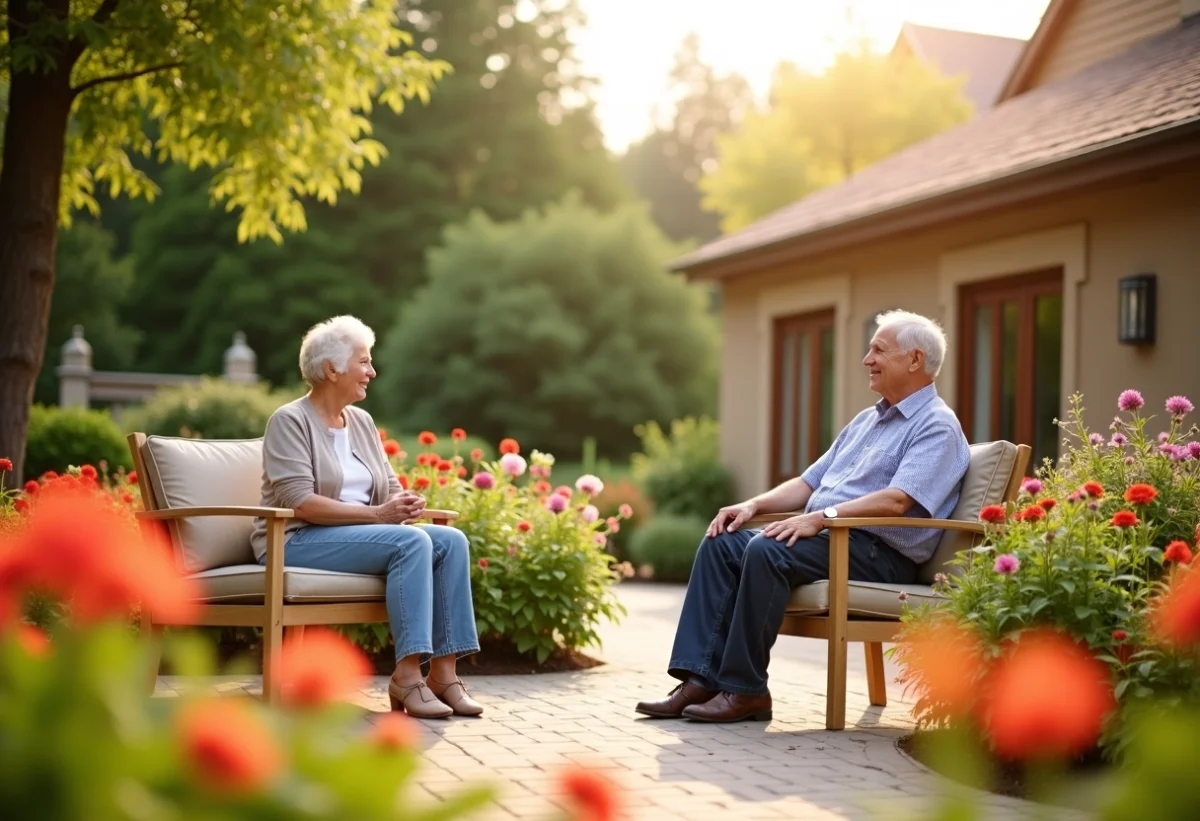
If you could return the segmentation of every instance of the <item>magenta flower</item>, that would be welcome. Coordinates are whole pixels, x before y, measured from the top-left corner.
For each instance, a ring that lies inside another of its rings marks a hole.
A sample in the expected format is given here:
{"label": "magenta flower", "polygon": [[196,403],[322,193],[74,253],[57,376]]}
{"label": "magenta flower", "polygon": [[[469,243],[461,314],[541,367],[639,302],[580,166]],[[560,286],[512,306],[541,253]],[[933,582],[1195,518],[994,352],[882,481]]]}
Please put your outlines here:
{"label": "magenta flower", "polygon": [[1100,447],[1104,443],[1104,439],[1102,435],[1098,433],[1092,433],[1089,437],[1089,441],[1092,446]]}
{"label": "magenta flower", "polygon": [[472,484],[477,488],[481,490],[489,490],[495,488],[495,479],[492,474],[484,472],[478,472],[472,478]]}
{"label": "magenta flower", "polygon": [[507,474],[513,477],[517,477],[523,475],[527,468],[527,463],[523,456],[515,453],[507,453],[502,456],[500,460],[500,466]]}
{"label": "magenta flower", "polygon": [[1144,399],[1138,391],[1130,389],[1122,392],[1118,399],[1118,406],[1119,410],[1127,412],[1134,411],[1144,406]]}
{"label": "magenta flower", "polygon": [[1188,443],[1187,448],[1189,457],[1194,460],[1200,460],[1200,441],[1195,441]]}
{"label": "magenta flower", "polygon": [[1023,481],[1021,488],[1023,491],[1031,495],[1035,495],[1041,492],[1043,488],[1043,486],[1041,482],[1035,478],[1028,478]]}
{"label": "magenta flower", "polygon": [[1159,433],[1157,438],[1159,443],[1163,444],[1167,443],[1170,437],[1169,432],[1164,432]]}
{"label": "magenta flower", "polygon": [[552,494],[546,498],[545,502],[547,509],[556,514],[563,512],[568,507],[569,501],[564,497],[557,494]]}
{"label": "magenta flower", "polygon": [[1114,433],[1110,441],[1110,446],[1115,448],[1123,446],[1127,443],[1127,439],[1122,433]]}
{"label": "magenta flower", "polygon": [[1193,411],[1194,407],[1192,403],[1187,397],[1180,395],[1176,395],[1169,398],[1166,402],[1166,410],[1174,416],[1181,417]]}
{"label": "magenta flower", "polygon": [[1017,557],[1012,554],[1002,554],[996,558],[994,566],[994,571],[999,574],[1004,575],[1011,575],[1016,573],[1019,569],[1020,563]]}
{"label": "magenta flower", "polygon": [[582,509],[581,514],[582,519],[587,523],[593,523],[599,519],[599,512],[596,506],[589,504]]}
{"label": "magenta flower", "polygon": [[575,484],[577,490],[591,496],[597,495],[603,491],[604,485],[602,481],[596,476],[590,474],[586,474],[579,477]]}

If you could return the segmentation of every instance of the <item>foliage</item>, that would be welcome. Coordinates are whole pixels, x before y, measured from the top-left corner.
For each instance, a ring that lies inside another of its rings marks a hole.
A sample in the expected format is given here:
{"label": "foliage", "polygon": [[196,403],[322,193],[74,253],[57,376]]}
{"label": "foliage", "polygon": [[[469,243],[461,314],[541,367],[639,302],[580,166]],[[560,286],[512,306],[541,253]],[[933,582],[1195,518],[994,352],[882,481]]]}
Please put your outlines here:
{"label": "foliage", "polygon": [[122,426],[127,430],[159,435],[214,439],[250,439],[262,437],[271,414],[280,406],[296,397],[282,392],[271,392],[265,385],[238,383],[216,378],[205,378],[195,382],[161,389],[141,406],[127,410],[122,419]]}
{"label": "foliage", "polygon": [[36,477],[47,471],[64,472],[70,466],[107,464],[113,471],[121,467],[128,469],[132,466],[132,457],[121,431],[107,411],[35,405],[31,410],[26,443],[26,475]]}
{"label": "foliage", "polygon": [[607,548],[617,561],[626,561],[629,557],[628,545],[633,534],[651,518],[653,507],[638,483],[626,478],[619,478],[605,484],[604,490],[594,500],[602,518],[608,519],[619,514],[623,505],[628,505],[628,509],[632,514],[628,522],[621,523],[618,529],[609,532]]}
{"label": "foliage", "polygon": [[[1190,565],[1192,544],[1200,535],[1200,443],[1194,439],[1199,429],[1184,425],[1184,413],[1175,413],[1159,437],[1149,435],[1139,395],[1136,402],[1122,395],[1122,415],[1114,419],[1110,440],[1086,430],[1080,396],[1073,397],[1065,451],[1058,467],[1045,465],[1036,479],[1026,481],[1017,505],[1008,511],[985,509],[986,543],[954,560],[959,572],[936,585],[947,597],[945,604],[909,615],[906,633],[915,635],[946,618],[978,638],[991,658],[1015,637],[1033,628],[1050,627],[1070,635],[1108,666],[1121,710],[1108,724],[1103,744],[1110,754],[1119,756],[1128,739],[1125,730],[1127,719],[1153,703],[1186,703],[1200,706],[1200,681],[1196,658],[1155,637],[1152,617],[1174,574],[1171,568]],[[915,713],[923,725],[953,724],[954,716],[917,668],[905,674],[918,696]],[[989,669],[985,664],[957,674],[980,686]],[[897,652],[903,660],[908,652],[902,643]]]}
{"label": "foliage", "polygon": [[571,197],[540,212],[530,211],[519,221],[498,223],[477,212],[463,225],[447,229],[443,247],[430,252],[430,282],[406,304],[375,357],[382,363],[377,394],[385,408],[379,414],[409,428],[438,427],[450,418],[494,441],[507,434],[574,459],[585,435],[594,436],[598,451],[619,459],[634,447],[633,425],[647,419],[667,420],[711,408],[714,399],[716,333],[700,292],[661,267],[675,252],[635,204],[602,215]]}
{"label": "foliage", "polygon": [[668,435],[656,422],[650,422],[636,428],[642,442],[642,452],[633,456],[633,476],[651,499],[656,512],[711,518],[719,508],[733,501],[733,480],[719,458],[719,423],[707,417],[688,417],[672,421]]}
{"label": "foliage", "polygon": [[971,107],[961,93],[962,78],[946,78],[917,58],[897,59],[862,50],[840,53],[831,67],[822,74],[809,74],[788,63],[781,64],[773,79],[768,110],[750,113],[738,131],[717,138],[720,163],[700,181],[705,208],[721,212],[724,231],[735,231],[821,188],[840,182],[867,166],[967,119]]}
{"label": "foliage", "polygon": [[668,124],[660,125],[642,140],[630,146],[620,162],[622,172],[637,196],[649,203],[651,216],[666,236],[676,241],[713,239],[720,233],[719,216],[701,209],[701,195],[698,184],[702,174],[717,163],[716,137],[733,131],[753,104],[751,88],[744,78],[736,74],[720,76],[700,59],[698,36],[689,34],[676,54],[667,93],[673,100],[673,113]]}
{"label": "foliage", "polygon": [[90,220],[77,220],[70,228],[60,233],[56,257],[56,291],[53,299],[47,333],[48,349],[35,388],[35,401],[44,404],[57,403],[59,394],[59,379],[56,372],[60,363],[59,350],[72,336],[74,325],[83,325],[86,339],[93,351],[92,366],[98,370],[127,370],[134,364],[134,353],[142,336],[141,330],[120,320],[119,310],[126,299],[134,280],[134,261],[128,257],[117,258],[114,254],[115,235]]}
{"label": "foliage", "polygon": [[[610,589],[616,578],[604,549],[608,533],[621,518],[601,519],[590,500],[604,485],[594,476],[580,477],[574,488],[550,485],[554,457],[533,451],[528,462],[515,452],[506,452],[496,461],[477,461],[467,454],[443,460],[425,449],[410,465],[394,457],[393,463],[403,484],[425,494],[429,509],[453,509],[460,514],[454,525],[468,537],[473,559],[472,588],[475,616],[480,637],[499,636],[509,640],[519,652],[535,654],[539,664],[561,648],[579,649],[599,642],[596,628],[602,619],[613,619],[624,612]],[[518,444],[511,440],[499,450],[510,451]]]}
{"label": "foliage", "polygon": [[686,582],[689,577],[698,547],[705,535],[709,519],[692,515],[656,514],[652,519],[637,529],[630,542],[629,551],[632,562],[642,566],[649,565],[653,570],[653,576],[656,580]]}

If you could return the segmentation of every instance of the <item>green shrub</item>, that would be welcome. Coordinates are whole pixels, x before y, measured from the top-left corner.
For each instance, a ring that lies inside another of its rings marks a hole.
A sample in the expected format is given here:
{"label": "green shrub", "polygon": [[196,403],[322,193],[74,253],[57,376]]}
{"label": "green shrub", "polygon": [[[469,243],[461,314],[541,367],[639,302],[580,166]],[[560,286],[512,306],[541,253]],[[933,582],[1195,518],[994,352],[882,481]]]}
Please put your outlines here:
{"label": "green shrub", "polygon": [[107,411],[51,407],[36,405],[32,407],[27,433],[25,471],[26,478],[35,478],[46,471],[64,472],[68,466],[88,464],[99,467],[101,462],[107,462],[110,472],[120,466],[131,469],[132,462],[128,447],[120,429]]}
{"label": "green shrub", "polygon": [[639,565],[651,565],[654,579],[665,581],[688,581],[697,549],[704,536],[710,520],[705,518],[667,514],[657,514],[634,533],[629,545],[629,552],[634,562]]}
{"label": "green shrub", "polygon": [[633,476],[649,496],[657,513],[711,518],[719,508],[734,501],[732,477],[719,460],[719,423],[706,417],[695,418],[689,417],[671,422],[669,437],[654,421],[639,426],[636,430],[642,441],[642,452],[633,456]]}
{"label": "green shrub", "polygon": [[272,392],[263,384],[248,385],[214,378],[205,378],[198,382],[160,390],[142,406],[128,411],[122,421],[127,430],[136,430],[151,434],[212,439],[249,439],[261,437],[271,414],[281,405],[297,397],[290,393]]}

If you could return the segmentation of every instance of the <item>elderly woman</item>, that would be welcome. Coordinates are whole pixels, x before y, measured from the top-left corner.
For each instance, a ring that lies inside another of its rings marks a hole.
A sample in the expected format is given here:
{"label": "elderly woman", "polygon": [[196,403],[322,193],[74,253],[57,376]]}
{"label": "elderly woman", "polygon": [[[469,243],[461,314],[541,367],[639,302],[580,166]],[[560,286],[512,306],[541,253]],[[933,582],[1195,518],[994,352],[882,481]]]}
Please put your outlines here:
{"label": "elderly woman", "polygon": [[[471,596],[468,543],[463,533],[451,527],[414,524],[426,505],[421,495],[402,489],[387,459],[371,415],[353,404],[365,399],[370,381],[376,376],[370,353],[375,340],[372,330],[356,318],[341,315],[314,326],[302,339],[299,368],[310,389],[306,395],[279,408],[268,421],[264,439],[263,506],[292,508],[296,517],[286,525],[286,565],[386,576],[386,605],[398,661],[389,685],[392,707],[420,718],[444,718],[453,714],[478,716],[483,708],[472,699],[456,672],[457,657],[479,651]],[[265,520],[257,519],[252,541],[259,563],[266,563]],[[421,661],[430,658],[429,680],[421,677]]]}

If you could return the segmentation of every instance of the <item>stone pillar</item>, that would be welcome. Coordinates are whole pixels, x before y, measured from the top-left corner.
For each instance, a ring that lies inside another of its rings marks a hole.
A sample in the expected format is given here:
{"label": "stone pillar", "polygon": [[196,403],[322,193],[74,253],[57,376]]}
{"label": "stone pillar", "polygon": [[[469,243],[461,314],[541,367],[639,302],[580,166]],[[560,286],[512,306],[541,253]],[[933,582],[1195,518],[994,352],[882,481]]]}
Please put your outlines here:
{"label": "stone pillar", "polygon": [[62,346],[61,363],[57,370],[60,382],[60,396],[59,403],[61,407],[88,407],[89,403],[90,383],[92,375],[92,350],[89,343],[83,337],[83,325],[74,325],[72,338]]}
{"label": "stone pillar", "polygon": [[234,334],[234,344],[225,352],[224,363],[224,378],[230,382],[253,383],[258,381],[256,370],[256,356],[254,352],[246,343],[246,337],[243,331],[239,331]]}

